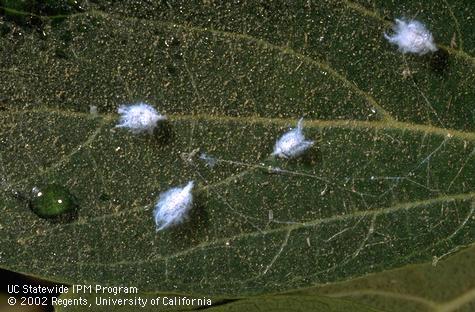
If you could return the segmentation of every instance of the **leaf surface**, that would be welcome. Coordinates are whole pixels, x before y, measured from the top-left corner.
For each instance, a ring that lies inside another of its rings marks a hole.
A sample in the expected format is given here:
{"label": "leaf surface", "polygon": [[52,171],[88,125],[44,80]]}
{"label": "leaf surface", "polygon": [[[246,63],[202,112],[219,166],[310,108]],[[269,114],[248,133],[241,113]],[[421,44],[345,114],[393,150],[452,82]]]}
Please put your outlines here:
{"label": "leaf surface", "polygon": [[[65,18],[43,17],[42,28],[19,26],[5,17],[0,52],[2,56],[0,132],[1,189],[0,266],[66,283],[94,283],[135,286],[144,292],[172,292],[228,296],[261,294],[344,280],[413,263],[427,261],[474,242],[475,129],[472,114],[474,71],[474,42],[469,21],[475,11],[472,2],[407,2],[396,9],[391,3],[309,2],[262,4],[251,2],[242,5],[101,1]],[[11,195],[15,193],[28,197],[33,188],[52,183],[67,186],[80,202],[79,218],[71,223],[55,224],[36,217],[28,208],[28,201]],[[381,36],[391,26],[384,18],[394,19],[404,14],[426,21],[439,44],[440,54],[421,57],[402,55]],[[195,180],[195,203],[188,223],[156,233],[151,212],[160,191]],[[116,127],[118,105],[142,101],[151,103],[170,118],[154,136],[134,135]],[[315,141],[314,147],[299,159],[287,161],[270,157],[275,141],[303,116],[305,137]],[[201,151],[218,160],[213,168],[199,159]],[[89,114],[90,106],[96,107],[99,115]],[[455,32],[456,44],[450,44]]]}

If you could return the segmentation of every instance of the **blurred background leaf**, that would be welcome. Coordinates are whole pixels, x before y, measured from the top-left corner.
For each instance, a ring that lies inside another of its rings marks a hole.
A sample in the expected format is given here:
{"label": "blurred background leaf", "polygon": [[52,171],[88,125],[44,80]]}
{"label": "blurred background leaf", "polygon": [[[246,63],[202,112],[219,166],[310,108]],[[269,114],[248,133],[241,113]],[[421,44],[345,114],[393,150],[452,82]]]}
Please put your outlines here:
{"label": "blurred background leaf", "polygon": [[392,312],[406,311],[449,312],[453,311],[466,312],[475,311],[475,271],[472,266],[475,261],[475,247],[472,246],[452,256],[438,262],[435,258],[433,263],[420,264],[370,275],[345,282],[321,286],[297,292],[295,295],[326,295],[336,298],[341,298],[366,304],[385,311]]}
{"label": "blurred background leaf", "polygon": [[[251,312],[266,311],[293,311],[336,312],[344,312],[348,311],[361,312],[376,312],[380,311],[369,306],[342,299],[329,298],[313,294],[309,295],[278,295],[262,297],[254,297],[249,299],[220,301],[214,299],[212,307],[192,305],[188,306],[184,305],[177,306],[163,305],[163,297],[166,296],[165,303],[174,295],[163,295],[139,294],[133,295],[120,296],[120,298],[133,299],[139,296],[143,299],[147,299],[148,304],[140,308],[141,311],[172,311],[179,311],[204,310],[215,312],[247,311]],[[94,304],[96,297],[100,297],[100,295],[91,294],[86,296],[77,294],[75,295],[66,294],[59,297],[64,299],[68,298],[73,299],[82,297],[93,305],[87,309],[95,312],[108,311],[112,308],[109,306],[100,306]],[[74,312],[75,311],[85,311],[83,306],[72,305],[67,307],[57,306],[56,311]],[[113,307],[117,311],[129,311],[137,306],[124,305]],[[158,298],[156,297],[161,295],[158,305],[151,305],[149,300]]]}

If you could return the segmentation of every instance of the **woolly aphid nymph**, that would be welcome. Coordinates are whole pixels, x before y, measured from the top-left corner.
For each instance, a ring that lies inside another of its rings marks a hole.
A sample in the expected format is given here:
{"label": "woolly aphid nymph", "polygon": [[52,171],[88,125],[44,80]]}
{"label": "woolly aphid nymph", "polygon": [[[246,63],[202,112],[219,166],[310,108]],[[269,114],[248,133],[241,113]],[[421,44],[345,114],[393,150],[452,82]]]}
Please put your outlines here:
{"label": "woolly aphid nymph", "polygon": [[157,126],[158,121],[167,119],[166,117],[158,113],[156,109],[152,106],[145,103],[137,103],[139,104],[127,105],[121,105],[118,110],[118,113],[121,114],[119,124],[115,127],[123,128],[127,128],[134,133],[138,133],[147,132],[151,134]]}
{"label": "woolly aphid nymph", "polygon": [[191,192],[194,185],[194,181],[189,181],[187,185],[183,187],[178,187],[172,188],[160,194],[153,213],[157,231],[165,229],[181,223],[187,219],[188,213],[192,206],[193,197]]}
{"label": "woolly aphid nymph", "polygon": [[206,155],[208,154],[202,153],[201,153],[199,157],[199,159],[203,160],[206,164],[207,166],[211,168],[215,166],[218,160],[213,157]]}
{"label": "woolly aphid nymph", "polygon": [[299,156],[305,152],[309,148],[315,143],[309,140],[305,140],[305,138],[302,132],[303,126],[303,117],[298,121],[297,128],[292,129],[283,135],[276,143],[272,155],[277,156],[283,158],[293,158]]}
{"label": "woolly aphid nymph", "polygon": [[430,31],[421,22],[414,20],[405,21],[405,20],[396,19],[393,28],[395,33],[391,35],[384,33],[384,37],[391,43],[397,45],[399,50],[403,53],[413,53],[421,55],[431,52],[437,51],[437,47]]}

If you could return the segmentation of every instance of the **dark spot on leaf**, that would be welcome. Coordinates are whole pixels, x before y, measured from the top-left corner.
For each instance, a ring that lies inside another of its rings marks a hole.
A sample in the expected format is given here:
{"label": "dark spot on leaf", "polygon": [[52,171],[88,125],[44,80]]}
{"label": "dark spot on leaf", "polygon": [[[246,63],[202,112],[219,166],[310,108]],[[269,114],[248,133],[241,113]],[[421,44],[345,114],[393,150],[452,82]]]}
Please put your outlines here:
{"label": "dark spot on leaf", "polygon": [[57,48],[55,51],[55,56],[62,59],[66,59],[68,58],[68,54],[65,52],[66,51],[60,48]]}
{"label": "dark spot on leaf", "polygon": [[181,45],[181,41],[178,38],[174,37],[170,37],[172,38],[165,40],[165,42],[166,46],[172,48],[172,49],[175,48],[179,47]]}
{"label": "dark spot on leaf", "polygon": [[[11,32],[11,26],[6,23],[2,24],[0,24],[0,36],[4,36],[9,33]],[[0,11],[0,15],[2,15],[1,9]]]}
{"label": "dark spot on leaf", "polygon": [[318,144],[315,144],[309,148],[301,157],[296,159],[297,161],[301,161],[301,163],[310,167],[311,168],[315,168],[322,161],[321,154],[317,145]]}
{"label": "dark spot on leaf", "polygon": [[175,67],[171,65],[168,65],[167,68],[167,72],[171,75],[175,75],[177,71]]}
{"label": "dark spot on leaf", "polygon": [[154,131],[154,137],[160,145],[165,145],[169,144],[172,140],[174,136],[174,134],[173,129],[171,124],[168,120],[164,120],[160,122],[159,122],[157,126]]}
{"label": "dark spot on leaf", "polygon": [[60,39],[65,43],[70,43],[72,41],[73,37],[72,33],[70,32],[72,31],[62,31],[59,36]]}
{"label": "dark spot on leaf", "polygon": [[6,97],[0,97],[0,111],[4,111],[8,110],[8,108],[6,104],[8,100],[8,98]]}
{"label": "dark spot on leaf", "polygon": [[177,60],[181,60],[184,58],[183,57],[181,49],[181,42],[178,38],[174,37],[165,40],[165,44],[167,48],[168,52],[172,59]]}
{"label": "dark spot on leaf", "polygon": [[181,52],[178,52],[174,53],[172,57],[174,57],[172,58],[179,61],[183,59],[183,56]]}
{"label": "dark spot on leaf", "polygon": [[19,201],[23,202],[27,202],[29,199],[27,195],[26,195],[22,192],[15,190],[11,190],[11,193],[12,197]]}
{"label": "dark spot on leaf", "polygon": [[105,193],[101,193],[99,197],[100,200],[103,201],[109,201],[111,198],[109,194]]}
{"label": "dark spot on leaf", "polygon": [[440,49],[439,50],[432,54],[431,55],[429,64],[431,69],[438,74],[446,74],[450,63],[450,56],[449,54],[446,50]]}
{"label": "dark spot on leaf", "polygon": [[186,222],[188,226],[190,234],[194,237],[199,237],[198,233],[205,233],[204,229],[208,228],[208,224],[209,218],[208,213],[206,209],[205,202],[206,204],[206,199],[203,193],[198,192],[194,191],[193,194],[194,198],[192,207],[189,212],[188,219]]}

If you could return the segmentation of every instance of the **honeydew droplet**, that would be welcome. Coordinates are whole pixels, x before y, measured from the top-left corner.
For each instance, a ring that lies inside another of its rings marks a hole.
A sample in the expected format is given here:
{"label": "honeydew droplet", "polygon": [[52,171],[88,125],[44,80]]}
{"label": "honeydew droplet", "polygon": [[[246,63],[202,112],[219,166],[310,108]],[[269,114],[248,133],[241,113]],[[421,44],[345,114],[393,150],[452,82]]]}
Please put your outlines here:
{"label": "honeydew droplet", "polygon": [[32,191],[33,195],[30,204],[32,211],[41,218],[54,219],[62,218],[66,216],[70,216],[77,212],[78,206],[76,198],[67,188],[57,184],[50,184],[40,188],[35,187]]}

